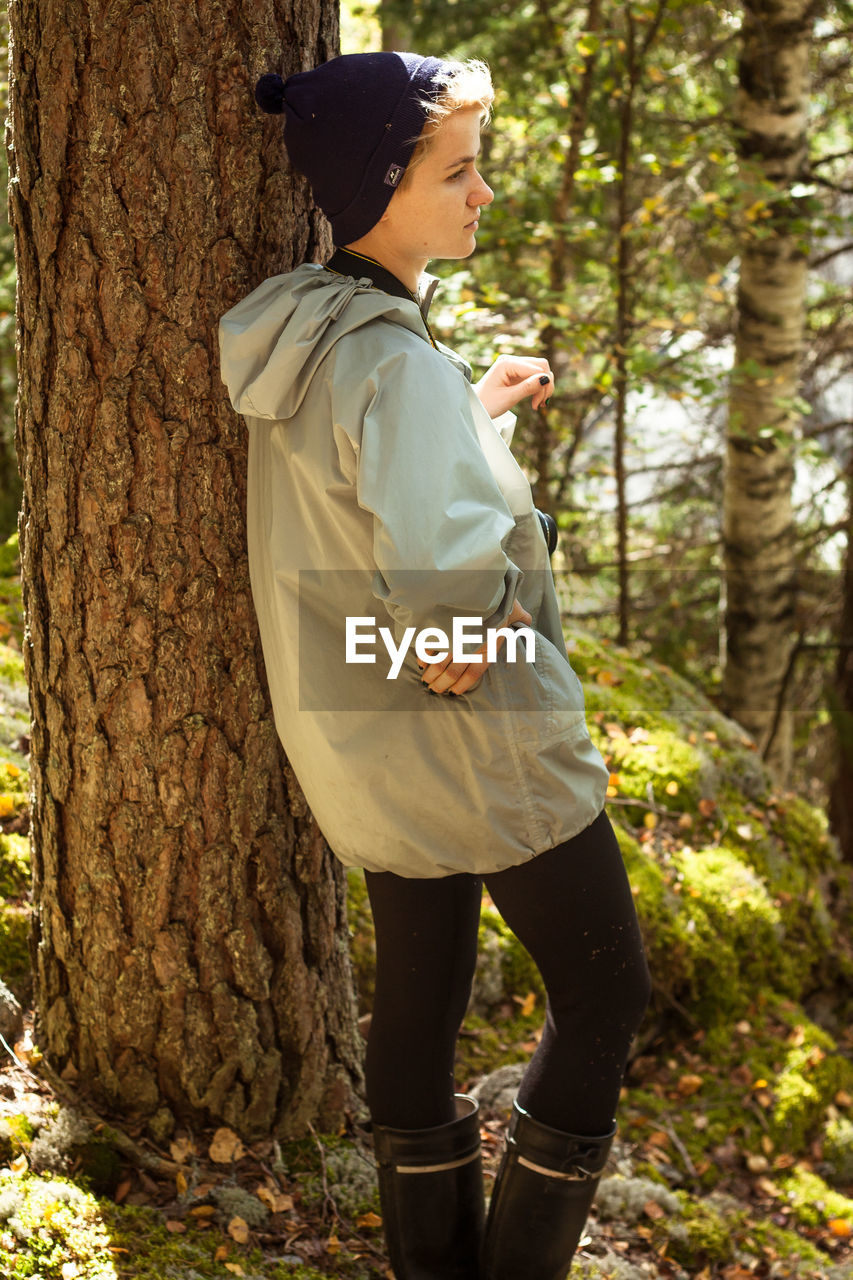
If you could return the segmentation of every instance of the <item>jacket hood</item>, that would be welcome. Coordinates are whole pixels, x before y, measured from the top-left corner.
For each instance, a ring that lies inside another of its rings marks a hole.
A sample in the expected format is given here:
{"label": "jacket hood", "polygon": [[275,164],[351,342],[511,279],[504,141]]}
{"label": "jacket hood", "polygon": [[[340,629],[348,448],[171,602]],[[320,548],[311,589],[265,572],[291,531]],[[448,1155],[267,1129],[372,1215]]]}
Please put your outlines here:
{"label": "jacket hood", "polygon": [[424,320],[416,303],[377,290],[369,280],[336,275],[317,264],[305,264],[290,272],[269,278],[221,318],[219,328],[221,374],[235,410],[244,415],[267,420],[287,420],[297,412],[318,365],[343,335],[379,319],[402,325],[426,339]]}

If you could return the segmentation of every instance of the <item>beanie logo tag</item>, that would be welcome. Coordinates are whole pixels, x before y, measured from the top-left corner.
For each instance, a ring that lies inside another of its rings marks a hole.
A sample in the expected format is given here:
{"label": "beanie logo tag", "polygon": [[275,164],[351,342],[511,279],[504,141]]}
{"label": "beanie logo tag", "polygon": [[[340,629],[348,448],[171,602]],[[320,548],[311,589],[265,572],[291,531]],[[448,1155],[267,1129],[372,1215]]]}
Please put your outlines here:
{"label": "beanie logo tag", "polygon": [[384,179],[384,183],[392,187],[396,188],[402,178],[404,171],[404,166],[397,164],[391,164],[388,169]]}

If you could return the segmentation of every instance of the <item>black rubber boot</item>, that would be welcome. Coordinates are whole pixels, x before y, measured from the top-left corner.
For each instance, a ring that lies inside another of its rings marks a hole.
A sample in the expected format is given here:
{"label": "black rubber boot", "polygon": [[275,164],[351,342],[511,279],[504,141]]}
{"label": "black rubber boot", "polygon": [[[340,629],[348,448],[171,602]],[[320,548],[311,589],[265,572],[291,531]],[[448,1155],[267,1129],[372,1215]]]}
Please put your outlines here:
{"label": "black rubber boot", "polygon": [[515,1103],[507,1135],[505,1152],[496,1179],[487,1221],[481,1273],[482,1280],[565,1280],[616,1131],[615,1123],[611,1132],[600,1137],[585,1137],[561,1132],[540,1123]]}
{"label": "black rubber boot", "polygon": [[484,1198],[480,1148],[479,1117],[477,1101],[464,1095],[456,1095],[457,1119],[443,1126],[418,1130],[402,1130],[372,1125],[385,1239],[396,1280],[477,1280],[484,1219]]}

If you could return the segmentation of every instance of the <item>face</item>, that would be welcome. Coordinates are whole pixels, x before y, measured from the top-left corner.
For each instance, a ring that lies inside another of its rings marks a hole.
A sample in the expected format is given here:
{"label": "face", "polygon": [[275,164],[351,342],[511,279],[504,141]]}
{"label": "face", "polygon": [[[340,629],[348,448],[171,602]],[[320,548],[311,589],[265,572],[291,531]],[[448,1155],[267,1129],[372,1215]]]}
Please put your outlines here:
{"label": "face", "polygon": [[480,209],[493,201],[494,194],[478,172],[476,162],[480,147],[480,108],[460,109],[444,119],[436,130],[424,160],[413,170],[409,182],[395,192],[379,225],[382,233],[401,257],[420,262],[434,258],[460,259],[473,253]]}

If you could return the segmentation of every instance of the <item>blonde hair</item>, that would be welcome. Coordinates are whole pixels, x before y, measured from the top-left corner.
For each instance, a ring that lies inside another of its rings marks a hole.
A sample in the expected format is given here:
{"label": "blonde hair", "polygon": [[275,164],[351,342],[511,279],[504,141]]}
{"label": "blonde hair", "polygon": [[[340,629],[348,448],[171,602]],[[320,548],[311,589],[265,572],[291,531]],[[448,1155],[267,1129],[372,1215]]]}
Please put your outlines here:
{"label": "blonde hair", "polygon": [[433,81],[442,87],[436,100],[423,103],[428,120],[418,140],[399,187],[405,187],[412,173],[425,158],[437,129],[443,120],[460,109],[480,107],[483,126],[489,122],[494,96],[494,91],[488,65],[476,58],[463,61],[445,60],[441,71],[434,76]]}

